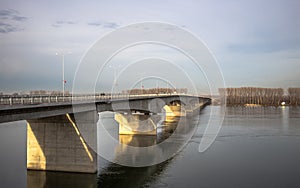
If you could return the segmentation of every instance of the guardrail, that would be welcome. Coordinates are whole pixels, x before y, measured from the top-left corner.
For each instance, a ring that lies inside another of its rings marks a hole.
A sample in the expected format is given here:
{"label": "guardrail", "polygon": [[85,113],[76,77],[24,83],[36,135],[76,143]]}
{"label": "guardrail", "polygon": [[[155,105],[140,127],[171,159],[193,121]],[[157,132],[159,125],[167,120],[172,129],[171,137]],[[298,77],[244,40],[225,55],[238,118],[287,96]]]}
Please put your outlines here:
{"label": "guardrail", "polygon": [[120,99],[135,98],[144,97],[159,96],[186,95],[191,96],[195,96],[197,95],[185,94],[178,94],[168,93],[166,94],[143,94],[137,95],[121,94],[101,95],[102,94],[96,95],[68,95],[64,96],[60,95],[22,95],[14,96],[8,95],[0,96],[0,105],[30,105],[48,103],[70,102],[75,101],[100,101],[98,100],[108,101],[112,99]]}

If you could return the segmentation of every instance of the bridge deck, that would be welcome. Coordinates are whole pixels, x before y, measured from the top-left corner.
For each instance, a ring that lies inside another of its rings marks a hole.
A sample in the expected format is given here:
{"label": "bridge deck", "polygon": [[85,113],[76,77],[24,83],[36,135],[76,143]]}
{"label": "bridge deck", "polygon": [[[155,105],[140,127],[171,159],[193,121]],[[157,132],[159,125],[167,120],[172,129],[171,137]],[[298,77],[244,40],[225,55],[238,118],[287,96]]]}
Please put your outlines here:
{"label": "bridge deck", "polygon": [[69,101],[65,102],[45,103],[21,105],[22,104],[10,105],[0,105],[0,123],[5,122],[21,120],[28,119],[33,119],[60,115],[68,113],[73,113],[74,107],[76,108],[76,112],[84,112],[88,111],[97,110],[96,106],[103,106],[103,110],[99,110],[102,111],[107,110],[112,111],[111,104],[121,104],[125,102],[134,103],[135,101],[135,105],[140,105],[142,101],[150,100],[158,98],[162,99],[171,98],[180,100],[182,98],[191,98],[198,99],[200,98],[209,101],[211,99],[202,97],[186,95],[148,95],[146,96],[136,96],[128,98],[120,98],[106,99],[92,100],[82,101],[78,100],[73,102]]}

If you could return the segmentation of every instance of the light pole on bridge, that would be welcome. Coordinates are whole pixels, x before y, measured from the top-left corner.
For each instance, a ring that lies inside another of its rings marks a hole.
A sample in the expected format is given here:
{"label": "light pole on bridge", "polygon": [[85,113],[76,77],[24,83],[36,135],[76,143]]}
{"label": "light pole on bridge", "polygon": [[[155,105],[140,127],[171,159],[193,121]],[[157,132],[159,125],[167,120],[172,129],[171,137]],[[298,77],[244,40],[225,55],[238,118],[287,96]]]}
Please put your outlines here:
{"label": "light pole on bridge", "polygon": [[143,94],[144,86],[143,81],[144,77],[143,77],[145,73],[146,72],[140,72],[137,74],[139,74],[141,78],[140,81],[140,88],[141,94],[140,92],[141,96]]}
{"label": "light pole on bridge", "polygon": [[118,92],[117,89],[118,84],[117,83],[117,77],[118,69],[122,67],[121,66],[120,64],[115,66],[109,65],[109,68],[111,68],[115,71],[114,72],[113,86],[117,87],[115,88],[116,92]]}
{"label": "light pole on bridge", "polygon": [[65,59],[65,55],[67,54],[71,54],[71,52],[62,52],[58,53],[57,51],[56,55],[61,55],[62,57],[62,94],[64,98],[65,94],[65,86],[66,82],[65,77],[65,69],[64,71],[65,67],[64,65],[65,61],[64,63]]}

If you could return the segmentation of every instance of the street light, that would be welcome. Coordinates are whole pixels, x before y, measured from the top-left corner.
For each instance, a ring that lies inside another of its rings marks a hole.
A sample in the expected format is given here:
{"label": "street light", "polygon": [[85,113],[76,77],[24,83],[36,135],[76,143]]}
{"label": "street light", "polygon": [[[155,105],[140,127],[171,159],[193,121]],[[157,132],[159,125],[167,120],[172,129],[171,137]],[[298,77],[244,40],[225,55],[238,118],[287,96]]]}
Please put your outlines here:
{"label": "street light", "polygon": [[109,65],[109,68],[112,68],[114,70],[114,74],[113,85],[115,85],[116,89],[117,92],[117,73],[118,69],[122,66],[120,64],[115,66]]}
{"label": "street light", "polygon": [[64,69],[65,69],[64,66],[64,56],[67,54],[71,54],[71,52],[59,52],[61,53],[56,52],[56,55],[61,55],[62,57],[62,93],[64,98],[65,94],[65,85],[66,83]]}
{"label": "street light", "polygon": [[141,77],[140,85],[141,89],[140,88],[141,94],[140,92],[141,96],[143,93],[144,85],[143,84],[143,80],[144,78],[143,77],[146,72],[140,72],[138,73]]}

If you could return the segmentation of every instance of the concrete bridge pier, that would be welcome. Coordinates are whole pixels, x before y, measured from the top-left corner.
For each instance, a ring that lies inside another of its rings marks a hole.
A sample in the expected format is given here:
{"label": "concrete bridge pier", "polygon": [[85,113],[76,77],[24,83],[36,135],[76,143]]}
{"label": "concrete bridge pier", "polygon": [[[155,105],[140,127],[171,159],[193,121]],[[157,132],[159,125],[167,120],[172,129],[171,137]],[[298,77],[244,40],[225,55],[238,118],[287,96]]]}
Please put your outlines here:
{"label": "concrete bridge pier", "polygon": [[[96,132],[98,116],[95,110],[89,112],[84,112],[77,114],[80,118],[80,132],[74,117],[74,114],[68,114],[31,120],[27,120],[27,169],[34,170],[64,171],[68,172],[97,173],[97,155],[87,143],[92,144],[94,149],[97,144]],[[84,138],[89,139],[88,142]]]}
{"label": "concrete bridge pier", "polygon": [[158,133],[156,132],[157,128],[156,123],[151,119],[149,115],[140,115],[128,113],[129,114],[124,114],[116,113],[115,115],[115,119],[119,124],[119,134],[135,135],[155,135]]}
{"label": "concrete bridge pier", "polygon": [[163,108],[165,112],[167,117],[169,116],[172,117],[177,117],[186,116],[186,111],[184,106],[182,105],[165,105],[167,106],[163,106],[165,107]]}

